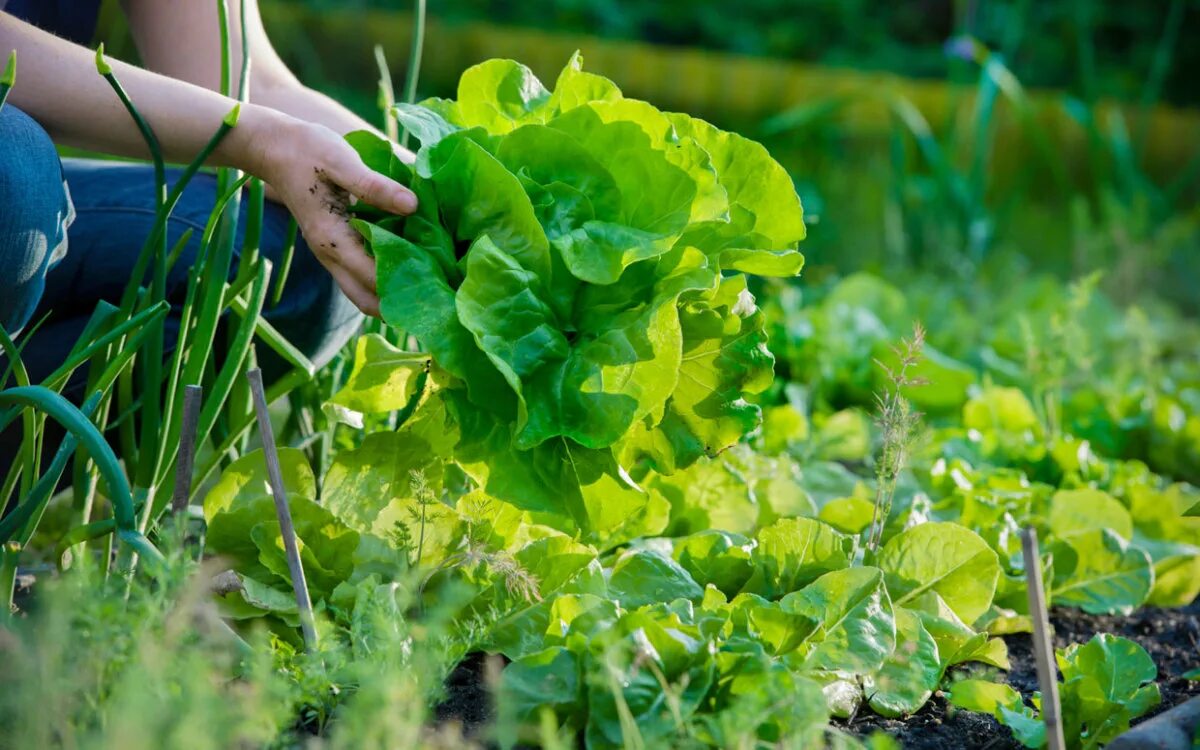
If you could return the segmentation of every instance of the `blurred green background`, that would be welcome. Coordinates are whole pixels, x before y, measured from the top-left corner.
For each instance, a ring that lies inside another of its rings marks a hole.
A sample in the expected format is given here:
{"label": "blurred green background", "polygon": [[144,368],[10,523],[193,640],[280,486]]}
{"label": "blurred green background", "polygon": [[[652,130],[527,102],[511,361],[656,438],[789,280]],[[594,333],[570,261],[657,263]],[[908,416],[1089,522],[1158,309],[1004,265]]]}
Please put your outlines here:
{"label": "blurred green background", "polygon": [[[1193,33],[1200,22],[1200,4],[1194,2],[1095,0],[906,0],[744,0],[735,4],[718,0],[692,0],[688,2],[639,2],[635,0],[545,0],[536,3],[517,0],[436,0],[428,5],[430,13],[450,23],[480,21],[665,45],[691,47],[860,69],[888,71],[925,78],[941,78],[956,73],[944,52],[944,43],[955,34],[969,33],[1007,56],[1011,67],[1027,86],[1063,88],[1081,96],[1111,96],[1138,100],[1159,49],[1160,36],[1191,28],[1194,36],[1179,43],[1163,82],[1164,99],[1180,104],[1200,104],[1200,88],[1189,71],[1200,69],[1200,48]],[[289,0],[289,4],[325,11],[353,12],[361,9],[408,10],[408,4],[390,0]]]}
{"label": "blurred green background", "polygon": [[[919,272],[961,282],[1026,277],[1043,271],[1068,279],[1101,269],[1104,288],[1120,303],[1166,298],[1192,314],[1200,310],[1200,116],[1193,108],[1200,103],[1200,3],[1189,0],[1152,0],[1138,3],[1078,0],[912,0],[753,0],[644,3],[627,0],[433,0],[427,7],[429,24],[418,96],[451,96],[462,69],[489,56],[513,57],[530,65],[549,85],[572,49],[582,49],[587,68],[614,79],[627,93],[669,109],[683,109],[763,141],[795,178],[809,222],[807,283],[865,268],[891,275]],[[269,31],[284,57],[305,81],[331,93],[377,123],[377,73],[372,47],[381,45],[399,90],[405,77],[412,27],[412,3],[383,0],[262,0]]]}

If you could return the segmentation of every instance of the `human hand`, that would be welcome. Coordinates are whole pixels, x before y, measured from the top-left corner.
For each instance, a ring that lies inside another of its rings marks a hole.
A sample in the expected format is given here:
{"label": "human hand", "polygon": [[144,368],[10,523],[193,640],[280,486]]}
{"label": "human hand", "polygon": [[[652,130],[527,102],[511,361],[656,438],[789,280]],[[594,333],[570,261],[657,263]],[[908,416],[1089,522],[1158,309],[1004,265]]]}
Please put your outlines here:
{"label": "human hand", "polygon": [[418,205],[415,195],[405,187],[365,166],[355,151],[335,132],[323,126],[272,113],[264,121],[249,129],[256,153],[246,169],[269,185],[275,197],[287,206],[296,220],[310,249],[330,273],[348,298],[365,314],[379,316],[375,261],[366,251],[362,238],[350,225],[348,207],[354,198],[385,210],[404,215],[413,213]]}

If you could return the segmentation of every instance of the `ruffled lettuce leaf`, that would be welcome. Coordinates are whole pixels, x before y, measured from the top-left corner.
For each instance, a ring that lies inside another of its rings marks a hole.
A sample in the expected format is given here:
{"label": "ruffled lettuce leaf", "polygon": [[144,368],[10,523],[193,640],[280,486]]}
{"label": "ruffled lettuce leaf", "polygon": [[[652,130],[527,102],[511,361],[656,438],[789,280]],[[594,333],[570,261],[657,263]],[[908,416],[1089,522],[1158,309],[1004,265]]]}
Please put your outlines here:
{"label": "ruffled lettuce leaf", "polygon": [[527,67],[510,60],[490,60],[464,72],[455,99],[396,106],[397,119],[422,143],[412,169],[398,162],[389,145],[360,132],[349,139],[369,166],[411,186],[421,203],[412,217],[385,217],[365,211],[356,224],[376,258],[384,321],[415,336],[430,356],[439,384],[439,400],[459,439],[448,455],[491,495],[526,511],[554,516],[561,529],[625,538],[661,531],[669,511],[665,499],[634,484],[629,475],[636,465],[668,474],[728,448],[758,427],[761,411],[746,398],[769,386],[774,362],[767,348],[762,318],[740,272],[793,276],[803,263],[794,246],[804,235],[802,208],[787,174],[758,144],[687,116],[661,112],[645,102],[625,98],[611,81],[584,71],[577,53],[549,91]]}

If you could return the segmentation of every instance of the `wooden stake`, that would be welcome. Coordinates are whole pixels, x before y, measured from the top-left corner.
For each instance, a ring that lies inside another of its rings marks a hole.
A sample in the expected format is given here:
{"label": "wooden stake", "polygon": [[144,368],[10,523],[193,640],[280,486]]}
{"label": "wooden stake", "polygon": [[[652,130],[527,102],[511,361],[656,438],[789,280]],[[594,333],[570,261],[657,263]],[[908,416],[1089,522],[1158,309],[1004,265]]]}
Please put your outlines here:
{"label": "wooden stake", "polygon": [[1056,668],[1043,583],[1036,531],[1030,527],[1024,527],[1021,534],[1031,620],[1033,627],[1032,637],[1035,654],[1038,679],[1041,693],[1041,711],[1046,730],[1047,747],[1051,750],[1065,750]]}
{"label": "wooden stake", "polygon": [[177,514],[186,510],[189,502],[194,469],[195,441],[203,391],[200,385],[189,385],[185,387],[179,453],[171,506],[172,512]]}
{"label": "wooden stake", "polygon": [[256,367],[247,372],[268,472],[268,477],[275,504],[291,579],[298,608],[303,637],[307,651],[312,652],[316,650],[318,643],[312,606],[306,583],[292,519],[288,504],[273,433],[260,369]]}

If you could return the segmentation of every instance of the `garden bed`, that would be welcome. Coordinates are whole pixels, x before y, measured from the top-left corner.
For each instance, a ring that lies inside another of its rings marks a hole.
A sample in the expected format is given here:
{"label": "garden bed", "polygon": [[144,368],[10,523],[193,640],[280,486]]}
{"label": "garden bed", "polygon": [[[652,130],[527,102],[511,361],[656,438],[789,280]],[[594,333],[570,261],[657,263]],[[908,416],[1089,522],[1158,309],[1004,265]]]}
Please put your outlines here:
{"label": "garden bed", "polygon": [[[1162,696],[1160,705],[1136,722],[1140,723],[1151,717],[1200,694],[1200,682],[1184,678],[1183,674],[1200,666],[1200,601],[1178,609],[1145,607],[1128,616],[1112,615],[1090,615],[1074,609],[1056,609],[1051,614],[1055,648],[1064,648],[1073,643],[1083,643],[1100,633],[1112,633],[1137,642],[1150,654],[1159,670],[1159,686]],[[986,750],[1006,750],[1024,747],[1013,738],[1010,730],[986,714],[957,711],[941,697],[932,700],[914,715],[903,720],[886,719],[873,714],[860,716],[850,727],[857,734],[866,735],[877,728],[898,739],[903,747],[936,750],[955,748]],[[1031,638],[1026,634],[1005,636],[1013,669],[1005,674],[1005,681],[1027,697],[1038,690],[1036,669]]]}
{"label": "garden bed", "polygon": [[[1200,694],[1200,682],[1183,677],[1186,672],[1200,667],[1200,601],[1183,608],[1145,607],[1128,616],[1112,615],[1090,615],[1075,609],[1056,609],[1051,613],[1055,648],[1064,648],[1073,643],[1083,643],[1100,633],[1112,633],[1137,642],[1150,654],[1158,668],[1162,703],[1135,723],[1146,720]],[[881,730],[899,741],[903,747],[924,750],[1013,750],[1023,747],[1006,727],[987,714],[956,710],[941,696],[935,696],[917,713],[902,719],[888,719],[868,711],[835,725],[863,738]],[[488,655],[474,652],[462,661],[446,681],[444,698],[435,711],[439,723],[458,723],[467,737],[481,738],[495,718],[494,700],[486,684]],[[1003,679],[1027,697],[1038,690],[1035,660],[1029,634],[1017,634],[1004,637],[1013,667]]]}

